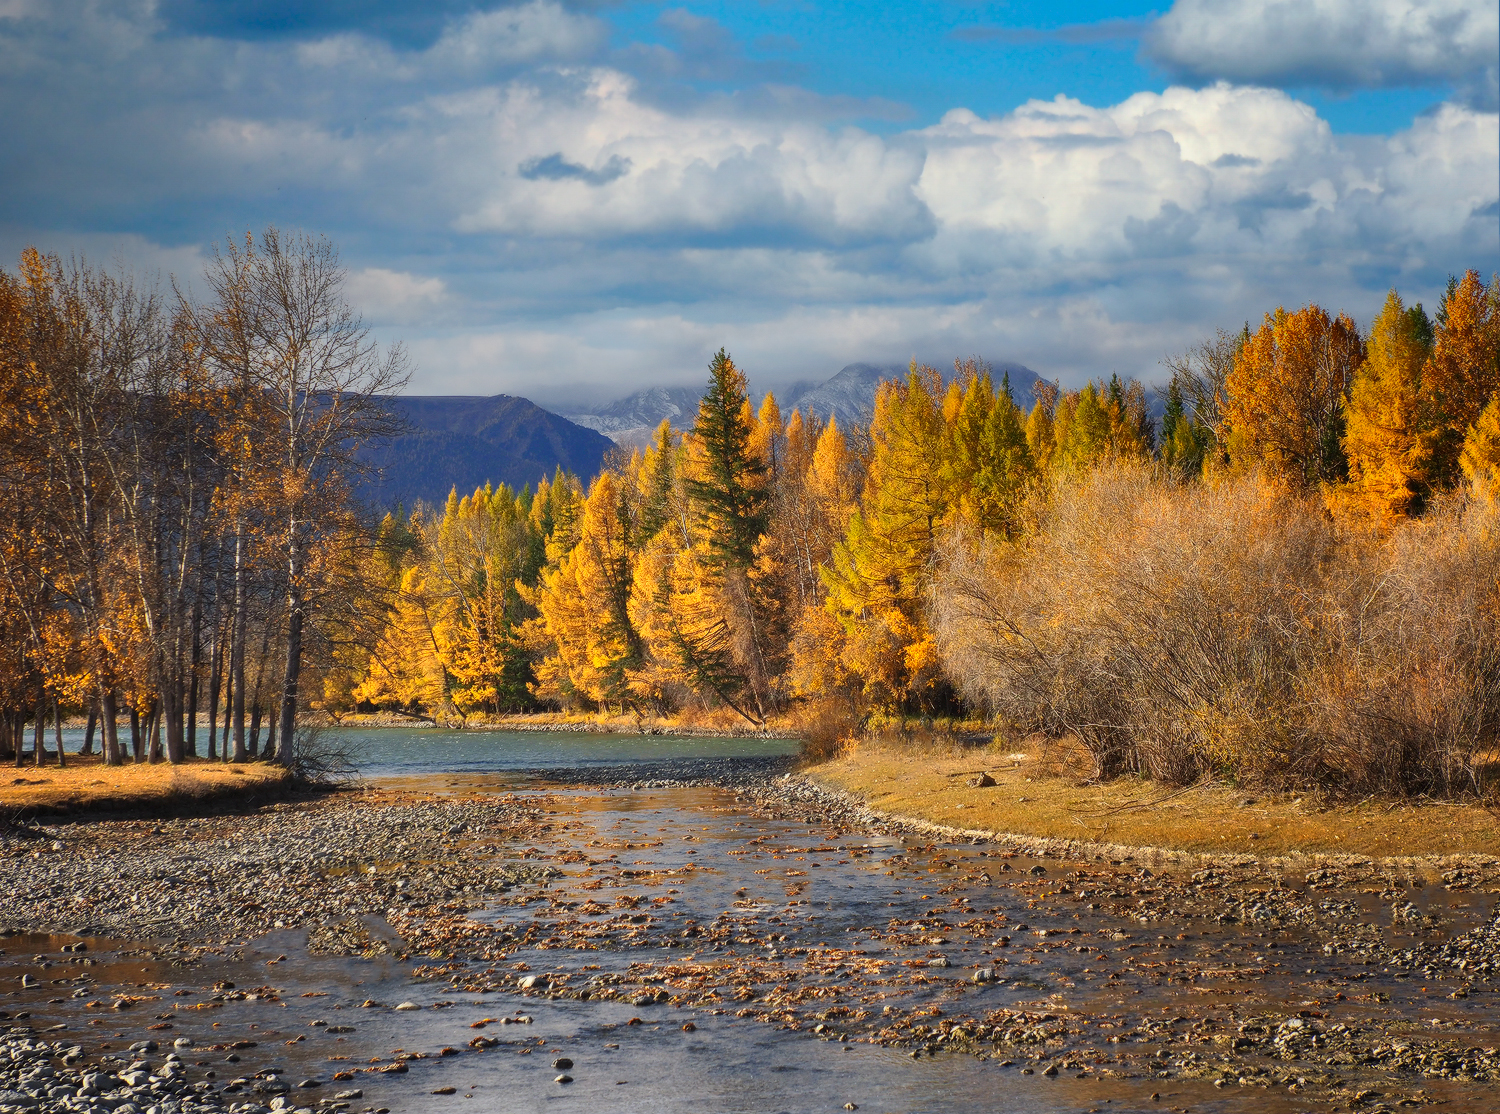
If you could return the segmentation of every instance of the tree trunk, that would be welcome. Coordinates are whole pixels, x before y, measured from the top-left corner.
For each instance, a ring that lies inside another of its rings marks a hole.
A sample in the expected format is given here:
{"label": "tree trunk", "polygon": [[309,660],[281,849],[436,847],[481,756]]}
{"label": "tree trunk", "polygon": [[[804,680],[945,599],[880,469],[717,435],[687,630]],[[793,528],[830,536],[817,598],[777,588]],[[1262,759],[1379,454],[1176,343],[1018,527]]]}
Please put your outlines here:
{"label": "tree trunk", "polygon": [[252,707],[247,747],[248,755],[251,760],[257,758],[260,726],[264,708],[258,699]]}
{"label": "tree trunk", "polygon": [[107,688],[100,696],[103,739],[102,746],[106,765],[117,766],[122,762],[118,736],[118,711],[115,693]]}
{"label": "tree trunk", "polygon": [[35,713],[35,725],[33,742],[34,748],[33,764],[38,767],[43,766],[44,752],[45,700],[39,700]]}
{"label": "tree trunk", "polygon": [[151,764],[160,763],[163,759],[163,721],[165,717],[165,710],[163,698],[159,697],[154,703],[149,719],[148,742],[148,759]]}
{"label": "tree trunk", "polygon": [[214,640],[210,650],[210,675],[208,709],[209,718],[207,744],[207,758],[211,761],[216,760],[218,710],[221,692],[222,674],[222,634],[216,629],[214,633]]}
{"label": "tree trunk", "polygon": [[62,721],[60,711],[60,701],[54,700],[53,710],[55,743],[57,748],[57,760],[59,768],[66,768],[66,763],[62,730]]}
{"label": "tree trunk", "polygon": [[298,559],[294,545],[290,571],[288,595],[286,672],[281,704],[276,759],[284,765],[290,766],[292,761],[292,744],[294,739],[302,652],[302,642],[304,617],[298,582],[300,571]]}
{"label": "tree trunk", "polygon": [[268,720],[267,736],[264,748],[263,753],[267,758],[275,757],[276,751],[277,725],[276,717],[273,714]]}
{"label": "tree trunk", "polygon": [[130,709],[129,719],[131,736],[131,750],[133,762],[139,764],[144,761],[142,727],[139,710],[133,704]]}
{"label": "tree trunk", "polygon": [[92,755],[98,715],[98,706],[97,701],[90,705],[87,722],[84,742],[79,752],[80,757]]}
{"label": "tree trunk", "polygon": [[233,632],[230,656],[230,670],[233,693],[233,762],[244,762],[247,758],[245,746],[245,707],[244,646],[247,627],[245,570],[242,555],[243,544],[242,533],[236,532],[234,575],[235,579]]}
{"label": "tree trunk", "polygon": [[184,758],[184,737],[182,713],[183,701],[182,680],[174,665],[174,675],[168,679],[164,687],[164,698],[166,722],[166,755],[169,762],[174,765],[180,764]]}
{"label": "tree trunk", "polygon": [[234,695],[234,679],[232,671],[227,671],[224,683],[225,687],[223,704],[225,718],[220,740],[220,753],[222,761],[229,762],[231,753],[230,748],[230,738],[232,727],[232,717],[231,713]]}
{"label": "tree trunk", "polygon": [[195,603],[191,624],[190,675],[187,700],[185,738],[185,752],[188,757],[197,757],[196,740],[200,690],[202,603]]}

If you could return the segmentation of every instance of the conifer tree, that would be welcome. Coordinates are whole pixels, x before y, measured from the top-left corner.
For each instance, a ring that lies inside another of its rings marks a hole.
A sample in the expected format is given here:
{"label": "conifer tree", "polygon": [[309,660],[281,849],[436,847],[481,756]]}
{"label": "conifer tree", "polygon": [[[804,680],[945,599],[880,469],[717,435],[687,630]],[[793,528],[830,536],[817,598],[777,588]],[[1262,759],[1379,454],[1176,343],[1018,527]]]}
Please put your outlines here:
{"label": "conifer tree", "polygon": [[697,466],[687,485],[699,525],[712,552],[729,566],[745,569],[754,561],[755,545],[766,528],[766,493],[763,481],[768,468],[752,449],[746,380],[723,348],[711,360],[709,388],[700,402],[697,420],[692,431]]}
{"label": "conifer tree", "polygon": [[1347,469],[1342,447],[1344,400],[1355,371],[1364,360],[1364,346],[1354,322],[1344,313],[1333,319],[1315,303],[1291,314],[1278,307],[1240,349],[1226,383],[1227,398],[1222,414],[1232,463],[1238,467],[1260,467],[1271,476],[1298,489],[1343,481]]}
{"label": "conifer tree", "polygon": [[1464,474],[1473,482],[1483,482],[1489,486],[1492,497],[1500,497],[1500,393],[1493,397],[1467,432],[1460,455],[1460,465]]}
{"label": "conifer tree", "polygon": [[1348,460],[1349,480],[1336,499],[1339,505],[1360,511],[1381,521],[1420,512],[1431,490],[1432,455],[1437,440],[1433,414],[1423,395],[1422,372],[1431,350],[1431,327],[1420,305],[1407,309],[1394,289],[1370,328],[1366,359],[1356,373],[1345,406],[1344,452]]}
{"label": "conifer tree", "polygon": [[1470,270],[1458,281],[1451,281],[1439,312],[1431,356],[1423,374],[1423,394],[1433,413],[1437,434],[1433,453],[1431,482],[1440,488],[1457,483],[1461,473],[1460,458],[1468,428],[1477,423],[1484,408],[1500,389],[1500,276],[1486,286],[1476,271]]}

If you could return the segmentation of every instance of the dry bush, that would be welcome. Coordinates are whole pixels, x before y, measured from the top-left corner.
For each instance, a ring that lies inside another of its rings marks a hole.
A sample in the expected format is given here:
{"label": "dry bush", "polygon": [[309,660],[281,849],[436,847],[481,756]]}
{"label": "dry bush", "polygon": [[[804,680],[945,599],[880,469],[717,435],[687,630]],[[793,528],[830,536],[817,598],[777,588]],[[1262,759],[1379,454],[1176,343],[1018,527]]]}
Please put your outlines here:
{"label": "dry bush", "polygon": [[789,713],[790,726],[803,743],[801,753],[804,760],[810,763],[821,763],[840,756],[857,736],[862,718],[857,708],[846,697],[826,696],[811,699],[794,706]]}
{"label": "dry bush", "polygon": [[962,692],[1022,728],[1077,736],[1092,756],[1098,778],[1134,771],[1172,782],[1220,776],[1237,782],[1395,792],[1452,791],[1472,785],[1475,751],[1494,742],[1500,701],[1497,685],[1497,576],[1500,541],[1492,503],[1462,498],[1386,538],[1340,531],[1319,506],[1251,475],[1210,484],[1173,484],[1145,466],[1121,466],[1057,485],[1038,512],[1036,531],[1015,546],[954,534],[944,547],[930,605],[946,668]]}

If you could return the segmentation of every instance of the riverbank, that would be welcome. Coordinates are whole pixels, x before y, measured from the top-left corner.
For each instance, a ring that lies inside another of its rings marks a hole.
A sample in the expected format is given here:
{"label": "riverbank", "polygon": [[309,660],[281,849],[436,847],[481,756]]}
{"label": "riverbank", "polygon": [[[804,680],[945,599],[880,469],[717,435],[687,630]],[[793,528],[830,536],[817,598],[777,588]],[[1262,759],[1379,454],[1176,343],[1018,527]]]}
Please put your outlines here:
{"label": "riverbank", "polygon": [[910,819],[976,837],[1014,836],[1057,843],[1266,858],[1319,855],[1383,858],[1451,856],[1500,857],[1500,814],[1479,804],[1433,800],[1340,802],[1308,794],[1266,794],[1215,784],[1173,789],[1130,778],[1099,785],[1079,779],[1069,753],[1056,746],[1022,744],[1021,749],[939,747],[866,739],[831,761],[805,771],[813,782],[848,795],[876,817]]}
{"label": "riverbank", "polygon": [[177,809],[237,799],[253,802],[270,799],[292,787],[289,771],[278,764],[263,762],[228,764],[197,758],[175,765],[166,763],[105,766],[99,756],[69,755],[66,766],[0,766],[0,813],[12,816],[96,814]]}

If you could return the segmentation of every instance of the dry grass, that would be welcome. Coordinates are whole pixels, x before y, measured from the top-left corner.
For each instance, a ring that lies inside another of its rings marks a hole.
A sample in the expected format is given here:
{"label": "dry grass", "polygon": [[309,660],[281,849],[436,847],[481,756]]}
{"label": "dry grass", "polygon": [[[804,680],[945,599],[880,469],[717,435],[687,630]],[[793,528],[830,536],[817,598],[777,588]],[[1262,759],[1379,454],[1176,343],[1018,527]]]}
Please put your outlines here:
{"label": "dry grass", "polygon": [[66,769],[0,766],[0,808],[8,812],[103,812],[191,802],[256,792],[281,786],[288,776],[285,768],[269,763],[230,765],[198,759],[175,766],[168,764],[105,767],[98,757],[69,756]]}
{"label": "dry grass", "polygon": [[[1069,772],[1088,764],[1087,756],[1037,737],[1024,743],[972,749],[917,747],[867,740],[841,757],[809,772],[819,782],[856,795],[877,811],[970,830],[1210,853],[1241,853],[1262,856],[1327,853],[1378,857],[1500,853],[1500,816],[1484,808],[1463,803],[1368,800],[1357,803],[1333,803],[1305,796],[1258,794],[1212,784],[1182,789],[1128,777],[1101,784],[1085,782]],[[968,779],[985,772],[997,782],[992,788],[968,787]]]}

